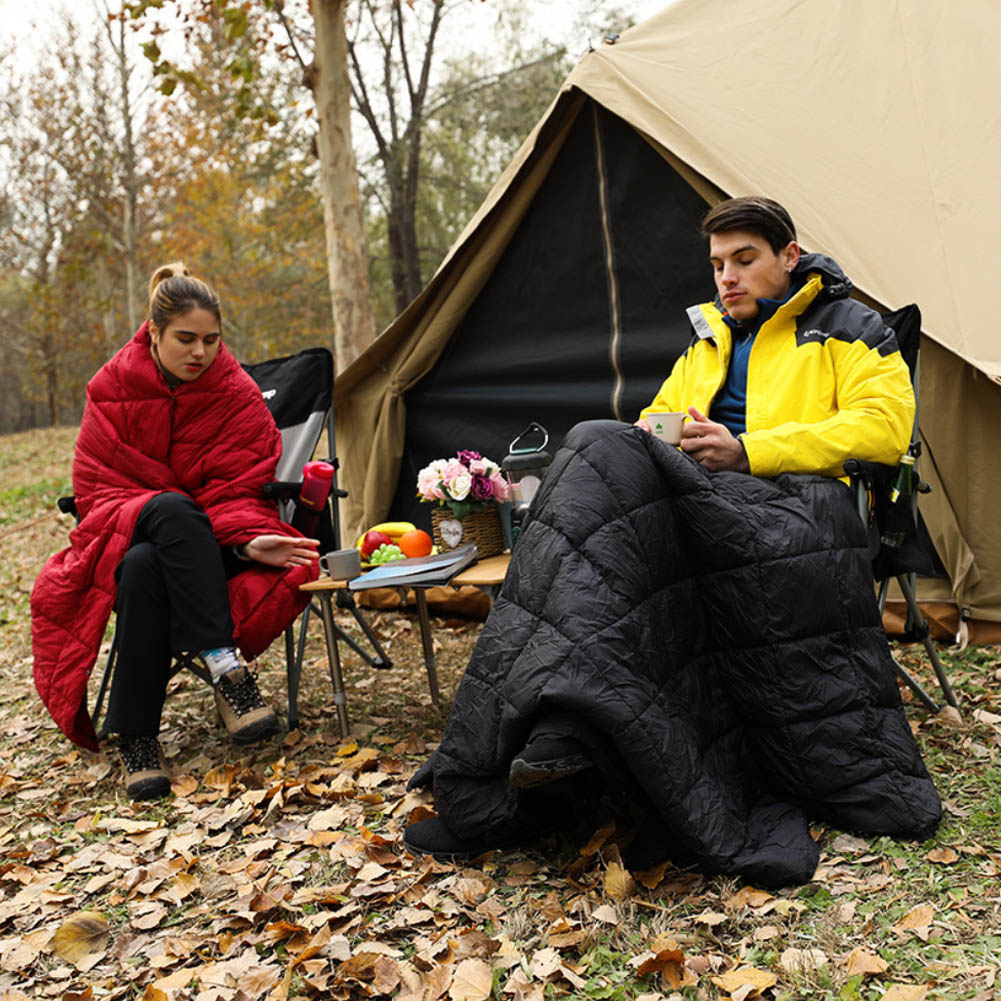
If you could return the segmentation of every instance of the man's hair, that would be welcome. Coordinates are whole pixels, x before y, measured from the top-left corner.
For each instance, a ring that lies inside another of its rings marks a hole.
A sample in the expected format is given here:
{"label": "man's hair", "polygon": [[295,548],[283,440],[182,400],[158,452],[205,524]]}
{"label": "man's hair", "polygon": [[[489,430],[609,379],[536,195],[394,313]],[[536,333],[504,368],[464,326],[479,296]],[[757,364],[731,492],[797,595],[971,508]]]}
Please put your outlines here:
{"label": "man's hair", "polygon": [[701,234],[707,238],[712,234],[740,230],[746,230],[761,236],[768,242],[773,252],[777,253],[789,243],[797,239],[794,225],[788,211],[775,200],[759,196],[748,196],[727,199],[708,211],[701,221]]}

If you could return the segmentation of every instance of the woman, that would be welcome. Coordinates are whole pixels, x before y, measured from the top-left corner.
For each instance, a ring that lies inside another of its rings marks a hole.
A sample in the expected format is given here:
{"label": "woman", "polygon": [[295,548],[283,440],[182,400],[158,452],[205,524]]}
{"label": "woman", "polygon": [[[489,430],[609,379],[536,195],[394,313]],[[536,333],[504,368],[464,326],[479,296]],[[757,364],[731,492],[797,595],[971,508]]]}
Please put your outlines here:
{"label": "woman", "polygon": [[299,585],[316,577],[317,540],[302,538],[280,520],[275,503],[263,497],[262,488],[273,479],[282,441],[257,387],[221,341],[221,314],[217,295],[176,263],[157,270],[150,281],[149,317],[132,339],[91,380],[74,458],[73,485],[79,521],[67,548],[46,562],[32,593],[34,676],[38,692],[61,729],[77,744],[96,750],[97,738],[86,707],[86,688],[112,609],[116,610],[117,662],[109,698],[107,730],[117,733],[128,795],[137,800],[165,795],[171,789],[157,737],[172,656],[179,653],[195,653],[213,677],[217,708],[233,740],[252,743],[278,732],[278,719],[262,699],[249,666],[241,661],[237,648],[249,659],[261,652],[305,606]]}

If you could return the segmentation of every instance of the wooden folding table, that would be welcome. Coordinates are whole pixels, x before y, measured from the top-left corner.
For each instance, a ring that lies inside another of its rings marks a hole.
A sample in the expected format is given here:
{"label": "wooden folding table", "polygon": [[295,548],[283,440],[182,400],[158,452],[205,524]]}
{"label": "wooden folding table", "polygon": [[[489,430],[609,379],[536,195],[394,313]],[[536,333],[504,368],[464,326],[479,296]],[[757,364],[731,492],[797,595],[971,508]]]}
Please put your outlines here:
{"label": "wooden folding table", "polygon": [[[318,580],[302,585],[302,590],[317,598],[319,602],[331,679],[341,736],[347,738],[349,731],[347,705],[333,615],[332,596],[338,591],[348,587],[348,582],[321,576]],[[426,592],[428,587],[441,585],[402,585],[398,585],[414,591],[424,658],[432,700],[437,704],[441,699]],[[451,587],[473,586],[483,589],[495,588],[502,583],[510,561],[510,552],[480,560],[458,574],[447,583]]]}

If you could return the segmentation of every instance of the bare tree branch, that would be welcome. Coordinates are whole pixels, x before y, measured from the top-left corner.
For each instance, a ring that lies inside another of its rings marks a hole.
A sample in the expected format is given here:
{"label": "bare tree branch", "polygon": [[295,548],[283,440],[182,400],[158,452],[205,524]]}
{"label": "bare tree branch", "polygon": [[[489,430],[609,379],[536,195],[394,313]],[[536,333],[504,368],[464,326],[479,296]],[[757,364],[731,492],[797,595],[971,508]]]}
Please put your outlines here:
{"label": "bare tree branch", "polygon": [[302,56],[297,45],[295,35],[291,25],[285,16],[284,9],[284,4],[281,0],[277,0],[274,7],[280,22],[285,31],[296,59],[303,70],[304,74],[308,74],[309,68]]}

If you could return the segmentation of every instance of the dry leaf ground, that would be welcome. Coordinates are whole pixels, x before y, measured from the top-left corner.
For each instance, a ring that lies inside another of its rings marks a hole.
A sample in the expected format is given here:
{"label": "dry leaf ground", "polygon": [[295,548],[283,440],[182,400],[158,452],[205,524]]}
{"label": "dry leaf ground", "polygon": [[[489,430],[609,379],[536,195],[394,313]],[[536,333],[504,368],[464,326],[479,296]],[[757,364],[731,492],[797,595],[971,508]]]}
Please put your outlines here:
{"label": "dry leaf ground", "polygon": [[[427,813],[426,797],[405,792],[406,780],[440,735],[443,717],[428,699],[413,614],[376,612],[372,617],[397,666],[375,673],[351,655],[344,658],[354,730],[351,741],[338,740],[319,629],[308,640],[300,731],[250,750],[229,746],[214,719],[208,691],[192,678],[177,678],[167,707],[163,743],[176,781],[167,801],[135,806],[124,797],[114,749],[96,755],[74,748],[57,733],[31,686],[28,596],[44,557],[65,544],[69,520],[54,513],[55,498],[68,490],[72,428],[4,436],[0,445],[0,997],[233,1001],[369,998],[538,1001],[544,998],[695,999],[1001,999],[1001,835],[996,831],[1001,800],[1001,653],[994,648],[947,657],[964,708],[961,724],[938,721],[912,705],[908,713],[947,807],[946,819],[934,841],[919,845],[816,829],[823,860],[811,884],[774,894],[670,867],[629,874],[618,852],[628,826],[610,814],[594,818],[589,827],[518,852],[494,854],[462,868],[409,858],[398,839],[409,818]],[[438,619],[434,625],[444,691],[452,693],[480,628],[477,622]],[[282,656],[277,646],[263,658],[262,685],[276,706],[284,706]],[[911,668],[924,678],[930,673],[914,650],[902,650]]]}

